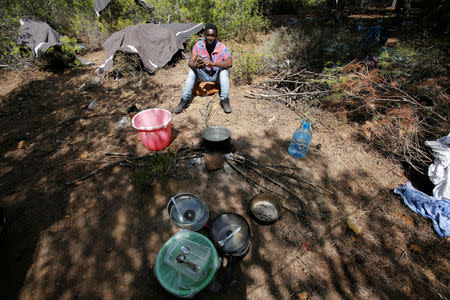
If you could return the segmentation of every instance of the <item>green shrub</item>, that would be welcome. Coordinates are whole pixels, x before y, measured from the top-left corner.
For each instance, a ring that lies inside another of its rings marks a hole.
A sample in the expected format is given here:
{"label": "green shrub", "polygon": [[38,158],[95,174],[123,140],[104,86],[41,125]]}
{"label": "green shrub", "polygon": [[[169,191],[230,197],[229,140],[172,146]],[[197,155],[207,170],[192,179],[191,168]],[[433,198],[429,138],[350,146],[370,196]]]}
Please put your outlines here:
{"label": "green shrub", "polygon": [[79,65],[79,61],[76,58],[76,54],[80,54],[82,50],[80,44],[78,44],[76,39],[65,36],[62,36],[60,39],[61,44],[50,47],[42,57],[38,59],[38,65],[45,68],[49,67],[51,68],[55,67],[59,68],[63,68],[77,66]]}
{"label": "green shrub", "polygon": [[287,60],[294,61],[301,64],[305,67],[319,71],[323,68],[326,62],[332,62],[337,65],[343,65],[355,59],[364,57],[373,49],[364,49],[359,36],[351,33],[346,27],[338,28],[331,26],[322,26],[318,27],[311,24],[306,24],[287,28],[283,27],[273,31],[272,36],[265,46],[266,52],[271,54],[267,59],[273,61],[267,65],[275,66]]}
{"label": "green shrub", "polygon": [[[2,38],[0,42],[0,64],[5,64],[21,58],[11,54],[15,44],[4,40],[16,41],[19,29],[19,18],[28,17],[47,23],[62,36],[75,37],[89,49],[99,48],[110,34],[131,25],[144,23],[148,21],[169,22],[184,22],[189,21],[193,22],[214,23],[218,26],[220,39],[235,38],[240,41],[244,40],[251,41],[256,31],[268,29],[268,22],[261,14],[258,0],[175,0],[147,1],[154,6],[154,11],[149,11],[137,4],[135,0],[129,0],[111,1],[101,13],[99,19],[94,10],[93,1],[79,0],[64,1],[58,0],[11,1],[7,0],[0,0],[2,11],[0,11],[0,33]],[[195,42],[192,38],[188,46],[189,48]]]}
{"label": "green shrub", "polygon": [[186,45],[185,49],[188,51],[192,50],[192,49],[197,42],[202,38],[200,35],[192,35],[187,42]]}
{"label": "green shrub", "polygon": [[447,50],[429,46],[425,47],[415,47],[406,44],[402,44],[393,48],[383,47],[380,52],[378,66],[384,75],[389,76],[394,80],[398,81],[402,78],[406,79],[410,83],[414,83],[426,78],[435,76],[444,75],[448,72],[448,57],[446,53]]}
{"label": "green shrub", "polygon": [[169,149],[167,153],[161,153],[163,154],[156,153],[148,158],[140,160],[132,160],[132,172],[130,176],[130,180],[139,188],[143,190],[150,188],[154,183],[156,179],[161,178],[167,174],[172,171],[176,161],[174,153]]}
{"label": "green shrub", "polygon": [[15,69],[30,65],[33,58],[33,54],[31,50],[27,47],[23,45],[18,45],[13,41],[8,39],[0,40],[0,64],[7,68],[11,69]]}
{"label": "green shrub", "polygon": [[251,83],[253,79],[260,74],[263,69],[263,53],[254,51],[247,52],[243,52],[236,54],[234,59],[231,77],[234,83],[238,84],[243,83]]}
{"label": "green shrub", "polygon": [[213,10],[213,22],[218,26],[219,30],[223,31],[222,36],[226,39],[235,37],[237,40],[246,41],[254,41],[254,33],[268,28],[268,21],[261,16],[258,4],[258,0],[243,0],[239,1],[229,0],[217,0]]}
{"label": "green shrub", "polygon": [[261,0],[260,4],[263,11],[270,14],[291,14],[294,12],[298,11],[299,8],[310,7],[325,7],[327,0]]}
{"label": "green shrub", "polygon": [[235,38],[241,41],[251,41],[254,37],[255,31],[262,31],[268,28],[268,21],[263,17],[259,8],[259,0],[196,0],[174,1],[164,0],[166,1],[155,1],[155,9],[153,13],[153,19],[162,22],[167,22],[170,16],[170,21],[179,21],[183,22],[187,21],[209,23],[215,23],[219,30],[219,39],[224,39]]}

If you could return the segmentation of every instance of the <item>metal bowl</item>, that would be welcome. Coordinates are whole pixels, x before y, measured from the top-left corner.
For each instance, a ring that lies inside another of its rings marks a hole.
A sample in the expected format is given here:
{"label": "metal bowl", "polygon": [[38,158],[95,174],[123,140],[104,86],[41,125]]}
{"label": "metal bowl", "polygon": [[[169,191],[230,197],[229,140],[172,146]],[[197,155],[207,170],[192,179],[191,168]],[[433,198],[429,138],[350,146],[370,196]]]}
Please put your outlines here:
{"label": "metal bowl", "polygon": [[250,210],[254,218],[258,223],[265,224],[269,224],[273,223],[280,217],[281,213],[281,206],[279,202],[276,198],[271,195],[265,193],[258,195],[253,198],[250,204]]}
{"label": "metal bowl", "polygon": [[222,142],[226,141],[231,138],[231,131],[228,129],[224,127],[218,126],[212,126],[203,131],[203,137],[206,141],[213,142]]}

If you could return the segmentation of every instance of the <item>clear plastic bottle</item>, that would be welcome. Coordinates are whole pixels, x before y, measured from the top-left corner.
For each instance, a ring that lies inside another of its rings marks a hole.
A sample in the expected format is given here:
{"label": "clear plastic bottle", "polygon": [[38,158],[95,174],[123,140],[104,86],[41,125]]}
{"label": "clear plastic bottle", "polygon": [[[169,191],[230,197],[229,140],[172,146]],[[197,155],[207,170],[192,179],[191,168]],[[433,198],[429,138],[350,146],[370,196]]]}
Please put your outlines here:
{"label": "clear plastic bottle", "polygon": [[288,153],[293,157],[297,159],[305,156],[308,150],[309,145],[312,139],[312,133],[310,128],[310,124],[303,118],[300,128],[298,128],[294,134],[291,142],[288,149]]}
{"label": "clear plastic bottle", "polygon": [[96,100],[92,100],[94,101],[90,102],[87,108],[87,110],[91,111],[95,109],[97,106],[98,105],[98,101]]}

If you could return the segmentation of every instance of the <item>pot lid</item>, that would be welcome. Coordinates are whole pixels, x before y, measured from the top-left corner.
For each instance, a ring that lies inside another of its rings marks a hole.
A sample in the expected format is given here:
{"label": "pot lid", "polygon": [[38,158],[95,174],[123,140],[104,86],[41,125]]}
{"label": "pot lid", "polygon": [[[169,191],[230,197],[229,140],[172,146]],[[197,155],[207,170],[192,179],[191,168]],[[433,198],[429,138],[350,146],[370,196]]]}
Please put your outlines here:
{"label": "pot lid", "polygon": [[[217,248],[225,255],[240,255],[248,248],[251,235],[250,228],[246,220],[240,215],[232,213],[224,213],[215,218],[211,223],[210,228],[210,235]],[[223,246],[219,246],[219,241],[224,241]],[[234,234],[231,238],[227,239],[233,232]]]}
{"label": "pot lid", "polygon": [[167,207],[167,211],[172,222],[176,227],[185,229],[189,229],[195,231],[199,229],[205,225],[209,217],[209,213],[208,209],[204,203],[200,199],[200,198],[194,195],[186,193],[182,193],[175,196],[170,199]]}

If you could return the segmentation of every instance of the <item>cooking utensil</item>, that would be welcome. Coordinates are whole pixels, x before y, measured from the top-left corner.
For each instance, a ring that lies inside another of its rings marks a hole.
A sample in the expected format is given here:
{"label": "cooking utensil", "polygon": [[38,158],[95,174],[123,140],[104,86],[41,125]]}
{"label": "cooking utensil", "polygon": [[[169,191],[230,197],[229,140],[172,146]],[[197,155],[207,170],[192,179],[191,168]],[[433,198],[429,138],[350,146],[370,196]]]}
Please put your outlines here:
{"label": "cooking utensil", "polygon": [[223,247],[226,241],[227,241],[233,237],[239,230],[240,232],[241,227],[239,226],[237,226],[237,228],[227,236],[223,239],[219,241],[218,242],[219,247]]}
{"label": "cooking utensil", "polygon": [[272,195],[263,193],[263,194],[258,195],[253,198],[250,204],[250,210],[254,218],[258,223],[265,224],[271,224],[275,222],[279,218],[281,214],[281,206],[278,200],[274,197]]}
{"label": "cooking utensil", "polygon": [[212,152],[216,152],[227,153],[232,152],[233,148],[231,144],[231,131],[225,127],[217,126],[212,126],[205,129],[202,134],[205,141],[205,145],[208,151]]}
{"label": "cooking utensil", "polygon": [[[156,257],[153,270],[156,278],[165,290],[180,298],[191,298],[196,294],[206,288],[213,280],[221,264],[221,260],[213,243],[209,238],[200,233],[188,230],[179,230],[176,234],[171,237],[161,248]],[[190,247],[191,253],[187,259],[200,267],[200,272],[194,272],[190,267],[183,263],[178,263],[176,259],[177,254],[181,253],[180,248],[182,245]],[[209,251],[205,251],[203,247],[207,247]]]}
{"label": "cooking utensil", "polygon": [[175,207],[176,212],[179,217],[180,222],[183,222],[183,217],[179,210],[178,209],[177,205],[176,204],[175,198],[173,197],[171,197],[170,201],[172,202],[174,209]]}
{"label": "cooking utensil", "polygon": [[178,263],[184,263],[188,265],[194,272],[198,272],[199,271],[199,267],[195,264],[187,260],[186,256],[183,254],[181,253],[177,255],[176,259]]}
{"label": "cooking utensil", "polygon": [[211,126],[213,127],[208,127],[203,133],[203,138],[208,141],[213,142],[221,142],[225,141],[231,137],[231,131],[228,129],[224,127],[218,126]]}
{"label": "cooking utensil", "polygon": [[190,248],[186,246],[184,246],[184,245],[180,247],[181,252],[185,255],[189,255],[191,252]]}
{"label": "cooking utensil", "polygon": [[167,205],[167,212],[172,222],[176,227],[189,230],[196,231],[203,227],[209,219],[209,212],[207,206],[195,195],[190,194],[186,193],[182,193],[176,195],[170,199]]}
{"label": "cooking utensil", "polygon": [[[245,256],[249,251],[251,235],[249,223],[240,215],[233,213],[223,213],[211,221],[209,233],[211,239],[216,246],[218,246],[219,250],[227,259],[227,264],[225,270],[226,273],[223,285],[223,291],[226,292],[231,282],[232,271],[232,267],[235,262]],[[218,241],[222,241],[228,237],[230,238],[225,242],[221,247]],[[229,236],[235,231],[237,231],[230,237]],[[239,226],[240,230],[237,230],[237,226]]]}

